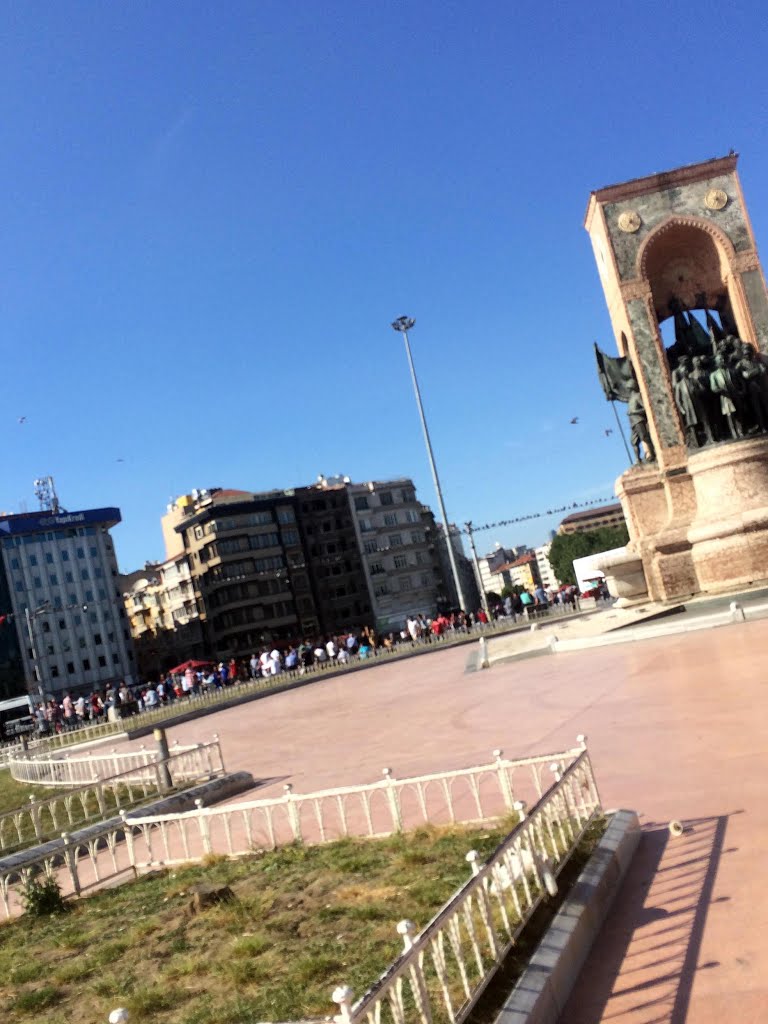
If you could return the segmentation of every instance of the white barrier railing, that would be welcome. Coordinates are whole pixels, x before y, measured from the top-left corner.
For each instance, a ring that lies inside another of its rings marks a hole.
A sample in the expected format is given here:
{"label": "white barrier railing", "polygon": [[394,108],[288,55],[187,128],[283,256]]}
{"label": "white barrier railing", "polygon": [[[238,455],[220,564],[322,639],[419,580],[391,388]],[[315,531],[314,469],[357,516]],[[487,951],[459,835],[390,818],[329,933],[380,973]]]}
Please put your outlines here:
{"label": "white barrier railing", "polygon": [[555,782],[481,867],[473,850],[468,855],[473,875],[418,935],[412,922],[402,920],[397,928],[404,941],[404,952],[357,1002],[352,1002],[353,992],[346,986],[339,986],[331,996],[339,1005],[338,1024],[462,1024],[545,895],[557,893],[557,875],[601,810],[589,755],[584,751],[562,774],[556,764]]}
{"label": "white barrier railing", "polygon": [[[125,776],[130,772],[134,772],[133,779],[140,780],[153,774],[144,770],[162,758],[157,750],[149,750],[142,746],[138,750],[112,751],[105,753],[92,753],[44,755],[30,754],[9,759],[8,766],[13,779],[20,782],[51,787],[78,787],[91,782],[96,778],[105,780],[118,775]],[[210,744],[181,745],[176,743],[169,749],[172,755],[192,753],[185,771],[194,773],[201,758],[205,764],[215,748],[221,761],[220,749],[216,740]]]}
{"label": "white barrier railing", "polygon": [[306,794],[296,794],[287,784],[283,796],[206,808],[180,814],[141,817],[133,816],[131,826],[146,855],[146,865],[183,863],[213,854],[238,856],[294,842],[323,843],[350,836],[379,837],[426,824],[479,823],[511,814],[519,798],[538,799],[543,791],[543,774],[554,761],[564,769],[585,749],[585,737],[579,737],[580,747],[561,752],[516,760],[505,760],[501,750],[494,751],[496,761],[481,766],[402,779],[395,778],[389,768],[383,769],[383,780],[367,785],[343,787]]}
{"label": "white barrier railing", "polygon": [[57,837],[64,831],[79,828],[145,802],[154,796],[161,796],[200,777],[214,778],[224,773],[224,766],[218,741],[196,747],[172,748],[168,760],[146,760],[137,771],[136,766],[107,778],[94,777],[89,784],[42,800],[31,797],[27,804],[0,815],[0,855]]}

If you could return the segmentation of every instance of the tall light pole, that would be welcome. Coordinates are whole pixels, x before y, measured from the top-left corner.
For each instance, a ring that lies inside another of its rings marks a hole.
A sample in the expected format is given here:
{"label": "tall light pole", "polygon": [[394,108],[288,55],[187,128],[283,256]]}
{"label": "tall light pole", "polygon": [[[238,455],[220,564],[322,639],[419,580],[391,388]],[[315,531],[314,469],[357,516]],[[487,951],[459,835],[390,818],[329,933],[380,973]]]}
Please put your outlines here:
{"label": "tall light pole", "polygon": [[462,587],[450,534],[450,527],[444,503],[429,432],[425,416],[418,382],[411,352],[408,336],[408,332],[415,324],[415,319],[403,316],[392,322],[392,328],[402,334],[405,343],[405,347],[418,408],[424,435],[427,452],[437,497],[439,511],[443,521],[449,560],[456,590],[459,605],[462,610],[467,611]]}

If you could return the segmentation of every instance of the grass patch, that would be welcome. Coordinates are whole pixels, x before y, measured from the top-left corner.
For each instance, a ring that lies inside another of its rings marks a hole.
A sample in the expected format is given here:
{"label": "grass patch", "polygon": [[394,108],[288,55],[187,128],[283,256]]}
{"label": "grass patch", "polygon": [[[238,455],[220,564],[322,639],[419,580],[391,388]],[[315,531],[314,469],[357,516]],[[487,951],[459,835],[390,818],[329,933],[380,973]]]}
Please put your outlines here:
{"label": "grass patch", "polygon": [[[349,984],[361,994],[403,948],[395,925],[406,916],[422,927],[469,874],[464,854],[473,847],[485,858],[507,832],[507,824],[494,829],[429,829],[376,841],[348,840],[322,846],[294,846],[246,859],[185,868],[144,879],[73,902],[71,912],[63,918],[21,918],[0,927],[0,1019],[9,1024],[35,1016],[36,1024],[85,1024],[104,1019],[118,1004],[128,1007],[134,1020],[151,1020],[167,1024],[241,1024],[245,1020],[288,1020],[334,1013],[329,993],[339,983]],[[190,916],[188,888],[201,880],[232,887],[236,900]]]}
{"label": "grass patch", "polygon": [[30,797],[34,796],[38,801],[62,792],[59,787],[44,787],[18,782],[12,778],[9,769],[0,769],[0,814],[15,810],[29,802]]}

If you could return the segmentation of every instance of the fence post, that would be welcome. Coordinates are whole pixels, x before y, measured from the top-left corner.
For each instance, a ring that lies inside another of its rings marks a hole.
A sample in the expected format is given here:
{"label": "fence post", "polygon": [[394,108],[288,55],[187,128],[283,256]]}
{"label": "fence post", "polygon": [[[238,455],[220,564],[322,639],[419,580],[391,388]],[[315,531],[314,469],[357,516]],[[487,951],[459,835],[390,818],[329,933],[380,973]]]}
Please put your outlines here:
{"label": "fence post", "polygon": [[286,802],[289,821],[294,835],[294,839],[298,842],[302,841],[300,817],[292,791],[293,786],[289,783],[284,785],[285,800]]}
{"label": "fence post", "polygon": [[130,864],[134,872],[134,876],[138,878],[138,873],[136,864],[134,846],[134,838],[132,830],[127,819],[127,811],[121,808],[120,815],[123,823],[125,840]]}
{"label": "fence post", "polygon": [[166,730],[162,727],[158,727],[153,730],[153,735],[156,742],[160,761],[158,764],[159,772],[158,777],[159,787],[161,791],[166,791],[173,788],[172,779],[170,769],[168,764],[169,752]]}
{"label": "fence post", "polygon": [[40,809],[37,805],[36,799],[33,794],[30,798],[30,814],[36,838],[38,839],[42,839],[42,828],[40,816]]}
{"label": "fence post", "polygon": [[486,638],[482,635],[479,639],[480,657],[480,665],[481,669],[488,669],[490,665],[488,654]]}
{"label": "fence post", "polygon": [[382,770],[387,786],[387,796],[393,821],[393,829],[396,833],[402,831],[402,816],[398,798],[397,790],[392,775],[392,769],[387,767]]}
{"label": "fence post", "polygon": [[337,1003],[339,1007],[339,1013],[333,1017],[335,1024],[351,1024],[352,1020],[352,1015],[351,1011],[353,991],[349,986],[338,986],[333,992],[331,997],[333,1001]]}
{"label": "fence post", "polygon": [[473,849],[466,854],[465,859],[467,863],[469,863],[473,877],[476,877],[479,873],[479,865],[478,867],[479,853]]}
{"label": "fence post", "polygon": [[[410,970],[414,996],[423,1022],[431,1022],[432,1018],[428,991],[424,975],[422,957],[415,956],[411,965]],[[403,938],[404,952],[409,952],[413,947],[413,937],[417,931],[416,925],[412,921],[405,919],[397,923],[397,933]]]}
{"label": "fence post", "polygon": [[503,749],[495,749],[493,752],[496,762],[497,771],[499,776],[500,785],[504,800],[505,806],[508,811],[512,811],[514,806],[514,798],[512,789],[506,769],[503,763]]}
{"label": "fence post", "polygon": [[62,837],[64,844],[64,858],[70,874],[73,886],[73,890],[76,895],[80,895],[81,890],[77,868],[75,853],[71,845],[69,833],[63,832]]}
{"label": "fence post", "polygon": [[195,806],[198,812],[198,823],[205,853],[210,855],[213,851],[210,836],[210,832],[208,819],[205,813],[202,799],[195,799]]}
{"label": "fence post", "polygon": [[103,785],[98,775],[94,774],[92,777],[92,782],[94,786],[94,790],[100,813],[103,817],[106,812],[106,807],[104,799]]}

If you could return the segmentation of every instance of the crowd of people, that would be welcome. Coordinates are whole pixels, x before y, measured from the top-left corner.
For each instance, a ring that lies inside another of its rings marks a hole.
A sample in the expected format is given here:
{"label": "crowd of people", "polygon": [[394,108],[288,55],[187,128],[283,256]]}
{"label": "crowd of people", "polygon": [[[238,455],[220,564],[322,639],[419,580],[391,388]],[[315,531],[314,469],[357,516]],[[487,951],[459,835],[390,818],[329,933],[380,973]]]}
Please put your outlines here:
{"label": "crowd of people", "polygon": [[[178,701],[186,701],[233,686],[286,673],[301,675],[313,670],[346,665],[353,659],[364,660],[386,653],[399,646],[432,644],[448,637],[485,629],[490,618],[482,608],[475,612],[458,611],[446,614],[408,616],[401,629],[378,632],[369,627],[353,632],[304,641],[296,645],[264,647],[246,659],[190,662],[181,670],[165,672],[141,685],[131,687],[125,683],[76,697],[67,692],[60,703],[54,699],[39,703],[34,714],[37,734],[43,736],[105,721],[109,718],[126,717]],[[553,605],[576,606],[576,587],[553,591],[538,587],[531,593],[508,594],[490,607],[493,620],[529,618],[550,609]]]}

